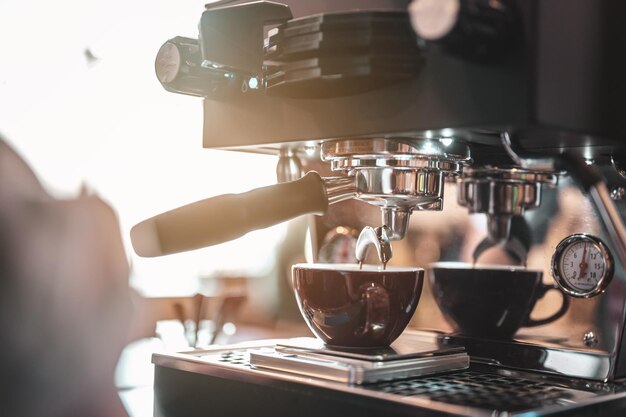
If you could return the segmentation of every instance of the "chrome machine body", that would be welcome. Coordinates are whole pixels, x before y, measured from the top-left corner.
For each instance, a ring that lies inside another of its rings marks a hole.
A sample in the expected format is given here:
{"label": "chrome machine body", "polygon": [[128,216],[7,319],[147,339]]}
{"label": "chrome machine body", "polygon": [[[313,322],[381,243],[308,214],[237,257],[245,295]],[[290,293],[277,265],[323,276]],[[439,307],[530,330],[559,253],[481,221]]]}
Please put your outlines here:
{"label": "chrome machine body", "polygon": [[[625,409],[626,347],[624,329],[626,310],[626,240],[623,227],[626,148],[626,125],[623,121],[626,75],[626,5],[612,0],[445,0],[383,1],[349,2],[289,2],[289,6],[266,2],[208,5],[200,20],[199,39],[173,38],[164,45],[157,58],[157,76],[167,91],[204,97],[204,147],[276,154],[280,180],[296,179],[311,166],[327,168],[333,176],[325,178],[331,213],[353,207],[340,202],[353,197],[380,209],[381,223],[363,235],[362,246],[374,245],[385,263],[391,256],[390,244],[410,246],[434,233],[421,220],[422,212],[435,211],[447,233],[434,259],[422,258],[409,250],[413,262],[469,259],[457,245],[470,233],[472,219],[483,216],[487,220],[469,253],[476,259],[485,249],[503,244],[521,262],[544,270],[544,282],[551,282],[553,266],[564,275],[555,281],[571,297],[568,313],[552,323],[520,330],[512,340],[487,340],[452,333],[432,302],[419,305],[414,324],[421,338],[444,340],[465,346],[473,362],[469,371],[389,384],[354,387],[252,369],[246,361],[247,345],[176,355],[155,355],[157,414],[195,415],[202,407],[242,414],[261,408],[272,414],[287,406],[304,415],[341,415],[353,410],[374,415],[513,415],[532,411],[535,415],[577,415],[623,415]],[[612,274],[579,288],[563,261],[578,250],[571,236],[592,236],[603,264],[594,265],[594,274]],[[341,26],[373,42],[347,62],[340,46],[351,38],[333,30]],[[326,231],[342,225],[329,221],[343,217],[327,215],[313,222],[318,234],[313,246],[319,250]],[[512,220],[523,218],[531,236],[520,247]],[[390,37],[399,50],[379,52],[390,27],[398,29]],[[200,393],[209,399],[195,402],[189,398]],[[391,23],[376,12],[390,11]],[[176,391],[184,384],[189,397]]]}

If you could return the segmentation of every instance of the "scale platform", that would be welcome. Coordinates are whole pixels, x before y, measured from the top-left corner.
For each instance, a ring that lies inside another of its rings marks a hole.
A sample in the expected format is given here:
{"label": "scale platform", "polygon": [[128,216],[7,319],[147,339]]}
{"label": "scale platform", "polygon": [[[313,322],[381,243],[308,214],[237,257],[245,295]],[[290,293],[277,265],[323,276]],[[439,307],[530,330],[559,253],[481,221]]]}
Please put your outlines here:
{"label": "scale platform", "polygon": [[[447,370],[431,370],[413,375],[391,376],[382,372],[368,381],[362,369],[351,375],[344,364],[362,361],[383,366],[394,363],[430,359],[464,357],[465,351],[457,346],[442,345],[428,332],[406,332],[400,340],[418,344],[407,350],[376,352],[372,360],[372,352],[342,352],[343,356],[334,356],[340,371],[322,372],[317,368],[294,369],[285,365],[283,359],[275,360],[277,355],[302,354],[294,357],[327,360],[325,348],[308,338],[264,340],[171,354],[155,354],[152,359],[155,366],[155,417],[179,417],[205,415],[257,416],[296,415],[300,416],[416,416],[622,416],[626,415],[626,383],[605,383],[581,379],[570,379],[488,365],[472,360],[466,368],[460,359]],[[259,365],[259,356],[270,364]]]}
{"label": "scale platform", "polygon": [[318,338],[299,338],[289,339],[272,346],[249,351],[249,359],[252,368],[274,371],[354,385],[358,385],[423,376],[455,370],[468,369],[469,359],[464,347],[421,341],[408,333],[403,335],[388,348],[370,349],[349,349],[325,346]]}

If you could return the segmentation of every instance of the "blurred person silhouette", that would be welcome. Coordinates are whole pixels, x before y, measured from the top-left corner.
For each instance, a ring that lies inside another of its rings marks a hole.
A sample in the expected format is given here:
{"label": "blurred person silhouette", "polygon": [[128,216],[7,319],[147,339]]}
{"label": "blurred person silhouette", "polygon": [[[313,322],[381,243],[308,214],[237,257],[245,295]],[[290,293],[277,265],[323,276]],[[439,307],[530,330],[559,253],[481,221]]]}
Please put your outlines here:
{"label": "blurred person silhouette", "polygon": [[113,209],[98,197],[84,193],[74,199],[56,199],[47,192],[25,161],[0,137],[0,339],[0,381],[0,416],[55,417],[64,416],[115,417],[127,415],[114,386],[114,371],[120,352],[128,341],[131,309],[131,294],[128,283],[129,267],[123,246],[117,219]]}

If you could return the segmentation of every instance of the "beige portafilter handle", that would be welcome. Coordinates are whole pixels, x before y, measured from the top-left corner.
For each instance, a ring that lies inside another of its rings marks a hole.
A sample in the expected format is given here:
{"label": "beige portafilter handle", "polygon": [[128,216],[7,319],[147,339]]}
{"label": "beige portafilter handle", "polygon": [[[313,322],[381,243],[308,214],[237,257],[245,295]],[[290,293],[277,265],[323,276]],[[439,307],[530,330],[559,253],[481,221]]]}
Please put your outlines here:
{"label": "beige portafilter handle", "polygon": [[158,215],[143,221],[131,228],[131,242],[136,253],[143,257],[154,257],[202,248],[232,240],[254,230],[265,228],[304,214],[324,214],[328,208],[329,200],[324,179],[315,172],[310,172],[298,180],[256,189],[240,194],[229,194],[213,197],[186,205]]}

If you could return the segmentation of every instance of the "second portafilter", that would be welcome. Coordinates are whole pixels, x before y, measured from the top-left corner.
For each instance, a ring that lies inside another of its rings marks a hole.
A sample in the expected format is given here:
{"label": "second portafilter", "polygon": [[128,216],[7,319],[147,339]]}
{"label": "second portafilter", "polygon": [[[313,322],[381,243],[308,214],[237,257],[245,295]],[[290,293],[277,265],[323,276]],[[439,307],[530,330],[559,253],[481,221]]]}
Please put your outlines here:
{"label": "second portafilter", "polygon": [[482,213],[487,215],[488,222],[487,233],[487,239],[494,244],[507,242],[510,236],[511,223],[513,216],[520,216],[524,214],[525,210],[539,207],[541,200],[541,191],[543,186],[553,186],[557,184],[558,175],[553,172],[524,169],[513,167],[502,168],[488,166],[469,169],[464,172],[458,186],[458,200],[459,204],[468,208],[470,213]]}
{"label": "second portafilter", "polygon": [[451,139],[387,138],[366,138],[330,141],[321,144],[321,156],[324,161],[329,161],[333,170],[341,172],[342,176],[321,178],[316,172],[310,172],[300,179],[254,190],[240,194],[228,194],[203,200],[157,215],[138,224],[131,230],[132,243],[137,255],[152,257],[201,248],[234,239],[250,231],[270,226],[303,214],[325,214],[329,204],[353,198],[381,207],[387,239],[400,240],[406,233],[409,217],[413,210],[441,210],[443,203],[443,182],[446,175],[458,175],[471,160],[468,145]]}

